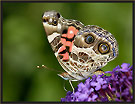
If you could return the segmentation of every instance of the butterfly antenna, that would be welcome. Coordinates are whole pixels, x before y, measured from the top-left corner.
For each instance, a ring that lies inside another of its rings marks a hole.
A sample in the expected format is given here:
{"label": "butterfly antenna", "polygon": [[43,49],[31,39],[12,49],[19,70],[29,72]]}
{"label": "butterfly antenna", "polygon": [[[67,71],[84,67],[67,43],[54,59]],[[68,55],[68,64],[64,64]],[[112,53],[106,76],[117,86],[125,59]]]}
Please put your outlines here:
{"label": "butterfly antenna", "polygon": [[47,66],[43,65],[41,66],[37,66],[38,69],[44,69],[44,68],[48,70],[59,72],[63,72],[61,71],[59,71],[52,68],[48,68]]}

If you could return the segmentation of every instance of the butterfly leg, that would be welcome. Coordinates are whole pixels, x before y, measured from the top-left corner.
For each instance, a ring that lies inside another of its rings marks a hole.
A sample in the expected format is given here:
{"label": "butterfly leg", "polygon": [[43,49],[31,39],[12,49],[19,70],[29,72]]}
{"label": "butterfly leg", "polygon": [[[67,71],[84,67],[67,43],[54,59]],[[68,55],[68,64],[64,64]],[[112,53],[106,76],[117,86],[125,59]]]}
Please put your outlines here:
{"label": "butterfly leg", "polygon": [[78,84],[81,82],[79,79]]}
{"label": "butterfly leg", "polygon": [[63,87],[66,92],[68,91],[65,86],[65,81],[64,79]]}
{"label": "butterfly leg", "polygon": [[71,82],[73,79],[74,78],[67,73],[68,72],[64,72],[60,74],[57,75],[61,77],[65,80],[69,80],[69,84],[70,84],[73,90],[73,94],[74,92],[74,88]]}
{"label": "butterfly leg", "polygon": [[72,88],[74,94],[74,88],[70,79],[69,82]]}

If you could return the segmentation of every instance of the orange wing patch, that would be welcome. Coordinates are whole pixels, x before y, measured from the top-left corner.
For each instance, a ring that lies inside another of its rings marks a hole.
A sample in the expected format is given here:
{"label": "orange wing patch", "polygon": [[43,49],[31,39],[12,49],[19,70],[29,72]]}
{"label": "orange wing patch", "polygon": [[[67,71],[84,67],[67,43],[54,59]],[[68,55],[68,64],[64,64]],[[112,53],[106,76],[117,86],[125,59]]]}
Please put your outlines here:
{"label": "orange wing patch", "polygon": [[[61,41],[62,45],[63,44],[58,51],[59,55],[63,56],[62,60],[64,61],[68,61],[69,59],[69,52],[73,51],[72,50],[72,49],[74,38],[78,31],[75,27],[71,26],[68,28],[67,34],[62,34]],[[65,47],[70,47],[68,49]]]}

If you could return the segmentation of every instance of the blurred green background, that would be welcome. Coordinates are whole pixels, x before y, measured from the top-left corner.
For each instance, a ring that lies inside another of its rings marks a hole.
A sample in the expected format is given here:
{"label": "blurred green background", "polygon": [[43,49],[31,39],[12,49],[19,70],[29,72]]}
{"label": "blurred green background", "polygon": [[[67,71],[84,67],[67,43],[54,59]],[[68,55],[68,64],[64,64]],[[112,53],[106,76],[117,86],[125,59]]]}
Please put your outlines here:
{"label": "blurred green background", "polygon": [[[60,12],[64,18],[69,19],[73,19],[78,20],[87,25],[97,25],[107,30],[113,34],[118,42],[119,46],[119,56],[102,69],[106,71],[107,70],[111,70],[117,66],[125,62],[132,64],[132,3],[20,3],[11,3],[13,2],[8,3],[4,2],[3,5],[3,101],[60,101],[60,98],[65,97],[66,93],[63,88],[64,84],[63,79],[57,76],[57,72],[43,69],[37,69],[36,66],[43,64],[50,68],[58,70],[62,70],[62,69],[54,55],[50,46],[48,43],[42,24],[42,15],[45,11],[50,10],[55,10]],[[69,84],[66,84],[66,88],[69,90],[72,90]],[[73,86],[76,87],[76,85]]]}

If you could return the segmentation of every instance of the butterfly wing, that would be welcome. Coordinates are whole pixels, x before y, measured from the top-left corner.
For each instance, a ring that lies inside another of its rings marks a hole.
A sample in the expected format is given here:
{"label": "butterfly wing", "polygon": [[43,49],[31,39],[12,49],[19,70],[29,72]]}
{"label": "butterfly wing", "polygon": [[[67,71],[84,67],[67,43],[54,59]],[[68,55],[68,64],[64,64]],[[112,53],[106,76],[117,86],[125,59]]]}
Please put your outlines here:
{"label": "butterfly wing", "polygon": [[[75,37],[78,31],[82,28],[83,28],[83,24],[81,22],[74,20],[68,20],[63,18],[58,12],[52,11],[47,11],[49,12],[45,12],[42,19],[43,19],[43,25],[45,29],[48,40],[49,44],[50,43],[56,57],[58,61],[62,67],[66,72],[67,73],[57,74],[66,80],[81,80],[85,77],[78,75],[82,73],[81,72],[77,72],[78,70],[72,67],[70,67],[72,63],[70,63],[71,57],[72,48],[74,40]],[[75,73],[76,71],[76,75]]]}

